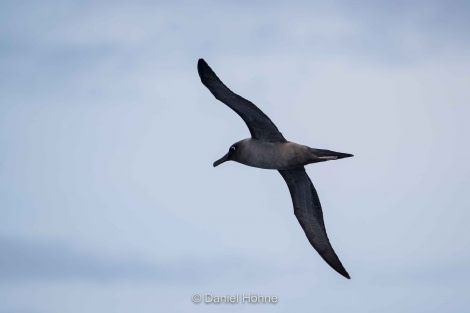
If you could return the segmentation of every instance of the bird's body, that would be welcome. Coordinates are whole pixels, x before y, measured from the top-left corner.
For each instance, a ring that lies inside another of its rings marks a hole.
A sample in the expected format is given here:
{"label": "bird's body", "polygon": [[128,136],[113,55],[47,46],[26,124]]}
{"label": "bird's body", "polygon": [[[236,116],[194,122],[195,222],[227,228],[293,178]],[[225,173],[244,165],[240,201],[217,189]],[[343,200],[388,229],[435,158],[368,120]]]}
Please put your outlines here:
{"label": "bird's body", "polygon": [[320,162],[345,157],[350,155],[327,150],[314,149],[307,146],[287,141],[283,142],[271,142],[247,138],[234,144],[235,150],[231,158],[231,160],[250,166],[259,168],[268,169],[284,170],[296,168],[312,163]]}
{"label": "bird's body", "polygon": [[256,105],[231,91],[217,76],[202,58],[198,63],[198,71],[202,82],[216,98],[224,103],[236,112],[246,122],[251,134],[251,138],[242,140],[232,145],[226,155],[214,162],[214,167],[230,160],[254,167],[266,169],[277,169],[288,185],[294,207],[294,213],[312,246],[328,264],[340,274],[349,279],[350,277],[338,258],[329,241],[324,224],[322,208],[317,193],[304,168],[307,164],[350,157],[350,154],[321,149],[317,149],[287,141],[274,124]]}

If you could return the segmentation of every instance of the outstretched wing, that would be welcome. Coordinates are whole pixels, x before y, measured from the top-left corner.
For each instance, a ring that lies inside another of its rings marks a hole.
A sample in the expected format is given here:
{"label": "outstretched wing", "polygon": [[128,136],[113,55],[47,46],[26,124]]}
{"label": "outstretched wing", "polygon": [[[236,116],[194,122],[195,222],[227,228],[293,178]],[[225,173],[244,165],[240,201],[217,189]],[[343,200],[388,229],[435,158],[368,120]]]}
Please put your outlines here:
{"label": "outstretched wing", "polygon": [[198,64],[198,72],[202,82],[211,92],[215,97],[217,99],[224,103],[232,109],[244,120],[250,131],[252,138],[265,141],[276,142],[285,142],[286,140],[274,124],[256,105],[231,91],[217,76],[209,66],[203,59],[199,59]]}
{"label": "outstretched wing", "polygon": [[288,186],[292,199],[294,208],[294,212],[310,243],[325,261],[340,274],[349,279],[350,277],[332,247],[330,243],[325,229],[322,210],[319,198],[313,185],[304,168],[300,168],[287,170],[278,170],[286,182]]}

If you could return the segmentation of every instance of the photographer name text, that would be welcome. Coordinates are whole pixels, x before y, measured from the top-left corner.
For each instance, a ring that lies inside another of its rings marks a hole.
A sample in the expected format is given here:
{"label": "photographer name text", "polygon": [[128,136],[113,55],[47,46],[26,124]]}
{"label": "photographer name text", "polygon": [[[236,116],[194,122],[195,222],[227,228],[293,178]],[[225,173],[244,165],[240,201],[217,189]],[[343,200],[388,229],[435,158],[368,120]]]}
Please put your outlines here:
{"label": "photographer name text", "polygon": [[192,303],[219,304],[237,304],[241,303],[248,304],[277,304],[279,300],[277,296],[257,294],[255,293],[248,293],[225,295],[218,295],[211,293],[207,293],[201,294],[197,293],[192,295]]}

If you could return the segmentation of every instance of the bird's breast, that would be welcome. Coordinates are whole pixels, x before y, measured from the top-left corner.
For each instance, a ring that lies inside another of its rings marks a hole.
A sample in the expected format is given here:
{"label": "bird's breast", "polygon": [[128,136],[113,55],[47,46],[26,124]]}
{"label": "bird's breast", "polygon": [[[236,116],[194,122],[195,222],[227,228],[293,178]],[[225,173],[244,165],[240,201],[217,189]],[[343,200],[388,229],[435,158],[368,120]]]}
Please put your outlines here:
{"label": "bird's breast", "polygon": [[308,148],[305,146],[290,142],[264,142],[251,139],[244,141],[238,158],[235,160],[243,164],[250,166],[267,169],[288,169],[298,167],[310,163],[312,155]]}

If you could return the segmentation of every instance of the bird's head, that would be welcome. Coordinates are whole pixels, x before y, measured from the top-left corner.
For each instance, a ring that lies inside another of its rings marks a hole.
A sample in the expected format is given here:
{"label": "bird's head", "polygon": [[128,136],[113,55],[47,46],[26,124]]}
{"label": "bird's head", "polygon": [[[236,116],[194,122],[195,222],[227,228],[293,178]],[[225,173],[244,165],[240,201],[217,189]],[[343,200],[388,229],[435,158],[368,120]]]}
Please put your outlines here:
{"label": "bird's head", "polygon": [[238,143],[234,143],[229,149],[228,153],[227,153],[221,158],[213,163],[214,168],[215,167],[227,161],[231,160],[235,160],[237,155],[238,155],[240,146]]}

